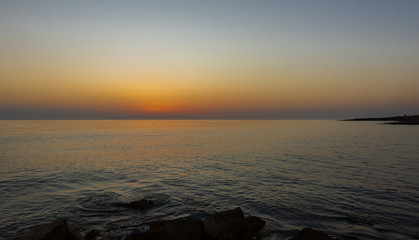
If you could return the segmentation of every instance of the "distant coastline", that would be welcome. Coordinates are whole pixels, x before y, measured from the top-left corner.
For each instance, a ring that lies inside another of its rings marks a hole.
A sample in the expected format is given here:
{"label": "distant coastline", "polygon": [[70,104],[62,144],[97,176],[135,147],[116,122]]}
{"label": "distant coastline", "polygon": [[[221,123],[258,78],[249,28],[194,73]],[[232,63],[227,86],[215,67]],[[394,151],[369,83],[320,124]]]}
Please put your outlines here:
{"label": "distant coastline", "polygon": [[363,118],[345,119],[341,121],[382,121],[387,123],[385,124],[412,125],[419,125],[419,115],[413,115],[407,116],[409,115],[406,115],[402,116],[385,117],[379,118]]}

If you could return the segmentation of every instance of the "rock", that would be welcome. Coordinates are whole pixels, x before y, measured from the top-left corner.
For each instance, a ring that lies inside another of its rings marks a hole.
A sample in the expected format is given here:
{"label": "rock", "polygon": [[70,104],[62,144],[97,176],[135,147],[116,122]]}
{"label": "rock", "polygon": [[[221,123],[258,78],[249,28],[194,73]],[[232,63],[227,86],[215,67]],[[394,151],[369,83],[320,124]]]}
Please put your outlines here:
{"label": "rock", "polygon": [[258,217],[253,216],[249,216],[245,218],[245,223],[246,231],[248,235],[245,236],[245,239],[253,239],[253,237],[256,237],[256,239],[261,239],[261,237],[259,233],[263,228],[265,225],[265,221],[264,221]]}
{"label": "rock", "polygon": [[321,231],[315,230],[311,228],[304,228],[294,236],[291,240],[331,240],[332,238],[328,235],[325,233]]}
{"label": "rock", "polygon": [[237,209],[216,213],[210,216],[203,221],[199,220],[175,220],[157,221],[151,222],[148,232],[144,233],[135,233],[126,238],[126,240],[204,240],[243,240],[260,239],[259,231],[264,227],[265,223],[264,221],[257,217],[251,216],[245,218],[241,208],[235,208]]}
{"label": "rock", "polygon": [[134,201],[126,204],[122,204],[119,206],[135,209],[144,210],[152,207],[154,204],[151,200],[141,199],[142,200]]}
{"label": "rock", "polygon": [[163,233],[157,232],[146,232],[142,233],[134,233],[125,237],[125,240],[164,240],[164,238]]}
{"label": "rock", "polygon": [[235,208],[237,209],[225,211],[213,214],[204,220],[204,234],[206,240],[249,240],[255,237],[260,239],[259,231],[264,227],[265,223],[264,221],[257,217],[251,216],[245,218],[243,213],[240,208]]}
{"label": "rock", "polygon": [[82,236],[80,235],[72,229],[68,227],[66,220],[58,220],[45,224],[40,225],[33,227],[33,228],[21,233],[19,233],[9,240],[58,240],[56,239],[65,240],[83,240]]}
{"label": "rock", "polygon": [[231,229],[235,225],[239,222],[244,222],[244,215],[240,207],[235,209],[216,213],[211,215],[204,220],[204,234],[206,240],[215,240],[219,238],[221,234]]}
{"label": "rock", "polygon": [[107,240],[122,240],[123,238],[123,236],[119,236],[109,235],[107,236],[106,236],[98,238],[96,239]]}
{"label": "rock", "polygon": [[164,221],[159,221],[151,222],[150,225],[149,232],[154,232],[163,233],[159,236],[166,240],[199,240],[203,239],[203,222],[200,220],[168,220]]}
{"label": "rock", "polygon": [[219,240],[244,240],[261,239],[261,237],[259,233],[262,229],[264,227],[265,223],[264,221],[257,217],[251,216],[244,218],[244,221],[235,225],[230,229],[224,232],[220,235]]}
{"label": "rock", "polygon": [[100,234],[99,230],[95,229],[93,229],[89,231],[84,237],[84,238],[88,240],[93,239],[95,239],[100,236]]}
{"label": "rock", "polygon": [[163,221],[157,221],[151,222],[148,232],[142,233],[135,233],[131,235],[126,237],[125,240],[203,240],[203,233],[202,229],[203,223],[201,220],[165,220]]}

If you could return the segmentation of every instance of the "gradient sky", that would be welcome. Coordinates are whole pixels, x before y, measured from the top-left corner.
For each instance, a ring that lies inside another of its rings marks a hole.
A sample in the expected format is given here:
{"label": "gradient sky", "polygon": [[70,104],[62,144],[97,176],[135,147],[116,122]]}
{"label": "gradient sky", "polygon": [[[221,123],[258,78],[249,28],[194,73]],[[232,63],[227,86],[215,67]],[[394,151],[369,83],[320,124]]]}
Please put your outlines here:
{"label": "gradient sky", "polygon": [[139,1],[127,0],[39,1],[1,0],[0,8],[0,119],[38,118],[333,118],[411,114],[419,114],[419,1],[409,0],[294,1],[227,1]]}

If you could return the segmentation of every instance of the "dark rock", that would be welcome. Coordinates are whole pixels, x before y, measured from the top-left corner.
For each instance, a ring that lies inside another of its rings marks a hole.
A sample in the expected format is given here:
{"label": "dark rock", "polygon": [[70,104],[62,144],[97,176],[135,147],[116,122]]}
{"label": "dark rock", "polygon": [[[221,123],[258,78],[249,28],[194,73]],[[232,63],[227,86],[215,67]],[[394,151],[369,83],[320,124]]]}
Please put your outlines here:
{"label": "dark rock", "polygon": [[265,224],[265,222],[259,218],[254,216],[250,216],[245,218],[243,222],[239,222],[231,227],[231,228],[224,232],[220,234],[219,240],[244,240],[261,239],[261,237],[259,233],[263,228]]}
{"label": "dark rock", "polygon": [[264,227],[265,223],[264,221],[257,217],[250,216],[245,218],[243,213],[240,208],[235,208],[237,209],[225,211],[213,214],[204,220],[204,234],[206,240],[249,240],[255,237],[260,239],[259,231]]}
{"label": "dark rock", "polygon": [[265,221],[264,221],[258,217],[253,216],[249,216],[245,218],[245,224],[247,235],[245,238],[246,239],[251,239],[254,237],[256,237],[256,239],[261,239],[259,232],[262,230],[265,225]]}
{"label": "dark rock", "polygon": [[388,123],[389,124],[410,125],[419,125],[419,115],[413,115],[409,116],[406,115],[402,116],[385,117],[379,118],[363,118],[347,119],[342,121],[384,121]]}
{"label": "dark rock", "polygon": [[155,221],[150,223],[150,227],[148,232],[142,233],[135,233],[130,235],[125,238],[125,240],[203,240],[203,232],[202,230],[203,222],[199,220],[165,220],[163,221]]}
{"label": "dark rock", "polygon": [[24,232],[17,234],[9,240],[58,240],[56,239],[65,240],[79,240],[83,239],[82,236],[70,228],[68,226],[66,220],[57,220],[49,223],[36,226]]}
{"label": "dark rock", "polygon": [[331,240],[332,238],[325,233],[321,231],[315,230],[311,228],[304,228],[294,236],[291,240]]}
{"label": "dark rock", "polygon": [[123,238],[123,236],[119,236],[110,235],[106,236],[105,236],[97,239],[106,240],[122,240]]}
{"label": "dark rock", "polygon": [[134,201],[126,204],[122,204],[119,206],[135,209],[144,210],[152,207],[154,204],[151,200],[141,199],[142,200]]}
{"label": "dark rock", "polygon": [[94,229],[91,230],[83,237],[88,240],[95,239],[101,235],[99,231],[100,230]]}
{"label": "dark rock", "polygon": [[244,222],[244,215],[240,207],[235,209],[216,213],[211,215],[204,220],[204,234],[206,240],[214,240],[219,238],[221,234],[231,229],[235,225],[239,222]]}
{"label": "dark rock", "polygon": [[125,237],[125,240],[164,240],[165,238],[164,234],[160,232],[146,232],[142,233],[134,233]]}
{"label": "dark rock", "polygon": [[199,240],[203,239],[203,222],[200,220],[168,220],[164,221],[159,221],[151,222],[150,225],[149,232],[156,232],[161,233],[160,236],[162,240],[192,240]]}

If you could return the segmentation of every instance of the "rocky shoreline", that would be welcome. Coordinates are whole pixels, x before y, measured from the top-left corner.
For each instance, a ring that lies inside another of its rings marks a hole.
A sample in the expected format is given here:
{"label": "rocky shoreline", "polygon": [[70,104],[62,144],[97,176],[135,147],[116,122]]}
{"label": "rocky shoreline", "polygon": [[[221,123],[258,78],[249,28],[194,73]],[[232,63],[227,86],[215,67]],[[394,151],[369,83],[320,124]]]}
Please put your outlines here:
{"label": "rocky shoreline", "polygon": [[406,125],[419,125],[419,115],[413,115],[409,116],[406,115],[402,116],[385,117],[381,118],[364,118],[346,119],[341,121],[379,121],[386,122],[386,124]]}
{"label": "rocky shoreline", "polygon": [[[265,225],[265,221],[258,217],[254,216],[245,216],[240,207],[233,209],[215,213],[202,220],[163,220],[150,222],[148,230],[145,232],[138,231],[123,237],[108,236],[96,229],[91,229],[83,235],[68,226],[67,220],[62,219],[35,226],[28,230],[17,234],[9,239],[12,240],[262,240],[260,232]],[[328,240],[333,239],[325,233],[309,228],[304,228],[294,236],[290,240]],[[126,207],[136,209],[146,209],[154,206],[152,201],[142,199],[123,205]]]}

